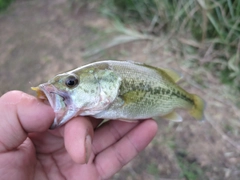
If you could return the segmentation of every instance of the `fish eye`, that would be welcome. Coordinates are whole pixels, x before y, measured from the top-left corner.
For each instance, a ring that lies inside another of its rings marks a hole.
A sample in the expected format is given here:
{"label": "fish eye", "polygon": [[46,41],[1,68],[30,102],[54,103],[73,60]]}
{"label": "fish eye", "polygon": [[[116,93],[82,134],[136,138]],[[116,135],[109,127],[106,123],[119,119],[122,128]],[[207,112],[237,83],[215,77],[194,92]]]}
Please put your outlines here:
{"label": "fish eye", "polygon": [[65,85],[70,88],[73,88],[78,85],[79,81],[75,76],[71,75],[72,76],[68,76],[65,81]]}

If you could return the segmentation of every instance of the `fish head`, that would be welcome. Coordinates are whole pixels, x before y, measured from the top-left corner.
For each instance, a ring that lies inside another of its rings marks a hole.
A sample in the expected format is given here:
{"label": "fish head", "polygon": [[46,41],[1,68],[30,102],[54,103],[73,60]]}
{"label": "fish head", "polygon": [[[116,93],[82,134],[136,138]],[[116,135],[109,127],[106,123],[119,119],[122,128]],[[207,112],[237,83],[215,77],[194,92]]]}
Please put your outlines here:
{"label": "fish head", "polygon": [[53,123],[50,129],[53,129],[64,124],[69,120],[74,117],[92,108],[93,108],[94,104],[99,102],[99,86],[96,81],[92,74],[81,74],[81,75],[73,73],[65,73],[56,76],[48,81],[47,83],[40,84],[37,88],[33,88],[33,90],[37,91],[37,97],[41,99],[47,99],[49,103],[53,109],[55,113],[55,118]]}
{"label": "fish head", "polygon": [[120,85],[120,80],[112,74],[96,70],[89,70],[87,71],[71,71],[66,73],[60,74],[51,79],[46,83],[40,84],[37,88],[31,88],[37,92],[37,97],[41,99],[47,99],[49,102],[55,113],[55,118],[53,123],[49,129],[54,129],[61,126],[67,122],[72,118],[79,115],[93,115],[98,113],[105,109],[116,97],[118,93],[118,89]]}

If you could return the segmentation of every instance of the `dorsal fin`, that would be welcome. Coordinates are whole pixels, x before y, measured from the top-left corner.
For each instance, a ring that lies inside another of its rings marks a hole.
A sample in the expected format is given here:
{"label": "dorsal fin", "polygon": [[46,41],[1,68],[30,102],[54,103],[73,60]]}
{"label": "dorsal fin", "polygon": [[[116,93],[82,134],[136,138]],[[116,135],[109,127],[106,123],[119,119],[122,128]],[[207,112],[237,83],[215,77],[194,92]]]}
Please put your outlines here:
{"label": "dorsal fin", "polygon": [[181,74],[174,70],[165,68],[158,68],[160,69],[166,73],[174,82],[179,82],[177,81],[181,80],[182,76]]}
{"label": "dorsal fin", "polygon": [[182,77],[182,75],[178,72],[172,69],[166,68],[161,68],[155,67],[145,64],[139,64],[137,65],[141,65],[152,69],[156,71],[162,76],[163,72],[164,73],[174,81],[175,83],[179,81]]}

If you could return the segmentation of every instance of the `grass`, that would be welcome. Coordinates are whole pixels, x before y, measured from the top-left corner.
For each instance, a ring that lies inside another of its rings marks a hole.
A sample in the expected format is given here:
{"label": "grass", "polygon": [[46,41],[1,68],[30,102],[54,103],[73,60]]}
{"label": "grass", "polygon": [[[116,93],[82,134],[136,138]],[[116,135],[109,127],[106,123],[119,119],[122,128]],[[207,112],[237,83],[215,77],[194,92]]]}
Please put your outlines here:
{"label": "grass", "polygon": [[1,12],[5,11],[14,0],[0,0],[0,12]]}
{"label": "grass", "polygon": [[[200,167],[196,161],[196,160],[189,158],[187,152],[183,150],[179,150],[179,149],[176,144],[173,138],[167,142],[167,143],[170,148],[171,149],[175,152],[175,156],[177,160],[178,165],[181,170],[181,177],[186,179],[187,180],[199,180],[206,179],[204,172],[201,167]],[[175,150],[178,149],[177,151]]]}
{"label": "grass", "polygon": [[195,161],[188,158],[186,152],[183,151],[181,152],[176,153],[176,155],[179,167],[181,168],[182,174],[181,176],[185,178],[187,180],[199,180],[206,179],[204,172],[199,165]]}
{"label": "grass", "polygon": [[[121,22],[127,26],[133,26],[142,33],[154,35],[157,37],[161,34],[167,34],[172,33],[177,36],[181,36],[184,40],[179,51],[183,51],[188,46],[192,47],[192,51],[197,55],[195,62],[211,70],[222,82],[240,90],[239,84],[240,80],[240,1],[232,0],[180,0],[176,1],[170,0],[138,0],[104,0],[100,8],[102,13],[115,21]],[[182,58],[187,59],[184,55],[188,55],[187,53],[183,53]],[[195,43],[189,44],[190,40]]]}
{"label": "grass", "polygon": [[159,173],[159,170],[157,165],[152,163],[147,165],[147,169],[146,169],[148,173],[152,175],[157,177]]}

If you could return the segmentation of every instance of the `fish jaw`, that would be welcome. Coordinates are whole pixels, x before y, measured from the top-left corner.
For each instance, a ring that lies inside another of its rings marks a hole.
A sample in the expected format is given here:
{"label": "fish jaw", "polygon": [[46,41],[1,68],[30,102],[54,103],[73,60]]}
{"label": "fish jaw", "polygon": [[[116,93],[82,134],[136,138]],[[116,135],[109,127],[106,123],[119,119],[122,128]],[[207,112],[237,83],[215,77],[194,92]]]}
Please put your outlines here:
{"label": "fish jaw", "polygon": [[70,110],[72,109],[62,112],[55,112],[55,116],[53,124],[50,127],[50,129],[54,129],[59,127],[66,123],[67,122],[72,118],[75,117],[78,112],[77,110]]}
{"label": "fish jaw", "polygon": [[50,129],[54,129],[64,124],[69,120],[74,117],[75,117],[78,111],[78,108],[76,108],[72,105],[72,101],[69,95],[65,92],[61,92],[51,84],[47,83],[45,83],[39,85],[39,90],[43,92],[49,102],[50,105],[53,109],[55,113],[55,116],[54,121],[50,128]]}

